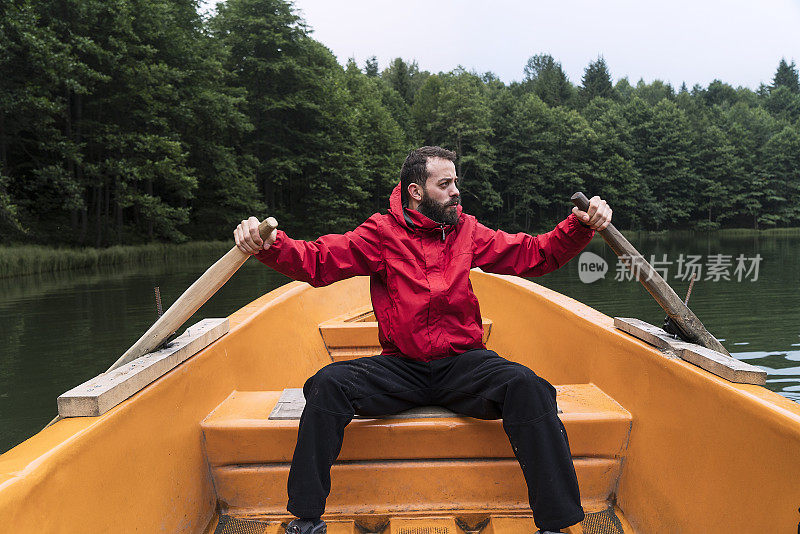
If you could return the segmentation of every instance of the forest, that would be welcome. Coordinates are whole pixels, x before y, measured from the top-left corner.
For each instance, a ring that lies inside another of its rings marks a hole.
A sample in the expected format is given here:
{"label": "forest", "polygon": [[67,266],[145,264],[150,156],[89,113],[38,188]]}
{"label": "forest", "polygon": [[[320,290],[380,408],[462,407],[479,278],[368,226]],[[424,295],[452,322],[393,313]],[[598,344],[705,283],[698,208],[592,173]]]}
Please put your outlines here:
{"label": "forest", "polygon": [[528,232],[546,230],[568,213],[573,191],[605,197],[614,210],[614,223],[621,229],[645,230],[800,227],[800,87],[796,63],[779,58],[773,79],[754,90],[715,80],[706,87],[612,80],[611,67],[601,55],[587,65],[580,80],[569,80],[556,57],[536,51],[520,69],[521,80],[506,84],[491,72],[479,73],[456,67],[449,72],[427,73],[413,60],[398,58],[383,66],[374,57],[361,66],[350,60],[343,67],[288,3],[281,0],[225,0],[211,16],[198,15],[196,0],[17,0],[0,5],[0,242],[104,247],[112,245],[230,238],[233,227],[248,215],[275,216],[290,236],[307,237],[350,230],[374,212],[385,210],[406,153],[415,146],[437,144],[457,151],[464,209],[489,226]]}

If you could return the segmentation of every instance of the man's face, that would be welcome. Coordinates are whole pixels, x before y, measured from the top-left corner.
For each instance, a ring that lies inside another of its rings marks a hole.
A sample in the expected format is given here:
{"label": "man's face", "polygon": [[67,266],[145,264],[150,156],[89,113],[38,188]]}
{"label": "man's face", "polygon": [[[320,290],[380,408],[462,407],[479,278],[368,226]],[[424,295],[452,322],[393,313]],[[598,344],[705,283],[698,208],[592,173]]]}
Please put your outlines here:
{"label": "man's face", "polygon": [[446,159],[438,158],[428,158],[426,166],[428,177],[425,186],[422,190],[422,199],[417,209],[420,213],[437,222],[450,225],[456,224],[458,217],[457,207],[460,203],[460,195],[457,187],[458,179],[456,175],[454,163]]}

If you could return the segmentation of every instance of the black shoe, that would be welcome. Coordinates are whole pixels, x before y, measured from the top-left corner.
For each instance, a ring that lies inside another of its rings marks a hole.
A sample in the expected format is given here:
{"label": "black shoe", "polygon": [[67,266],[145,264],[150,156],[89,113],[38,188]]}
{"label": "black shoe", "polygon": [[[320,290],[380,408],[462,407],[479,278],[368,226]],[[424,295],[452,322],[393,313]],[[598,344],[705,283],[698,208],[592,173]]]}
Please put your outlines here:
{"label": "black shoe", "polygon": [[327,534],[327,529],[325,521],[319,520],[313,521],[300,519],[295,519],[289,523],[285,531],[286,534]]}

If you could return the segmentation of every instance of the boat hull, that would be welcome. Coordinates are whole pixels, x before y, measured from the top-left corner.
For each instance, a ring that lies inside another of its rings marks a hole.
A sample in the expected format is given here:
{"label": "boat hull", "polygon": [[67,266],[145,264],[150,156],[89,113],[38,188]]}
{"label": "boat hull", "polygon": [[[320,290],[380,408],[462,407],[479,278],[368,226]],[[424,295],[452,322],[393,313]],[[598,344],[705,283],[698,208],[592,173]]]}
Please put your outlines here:
{"label": "boat hull", "polygon": [[[473,271],[471,279],[483,313],[493,324],[488,346],[505,357],[523,363],[554,384],[593,384],[631,413],[630,435],[617,482],[611,490],[613,501],[636,532],[739,532],[755,527],[765,532],[796,533],[800,498],[800,406],[759,386],[732,384],[658,350],[614,328],[612,319],[572,299],[525,280]],[[217,517],[219,502],[205,448],[201,422],[234,391],[273,391],[301,387],[306,378],[333,360],[319,331],[319,324],[369,303],[368,279],[356,278],[318,289],[296,282],[273,291],[230,316],[231,332],[101,417],[65,418],[0,457],[0,513],[5,527],[14,532],[202,532]]]}

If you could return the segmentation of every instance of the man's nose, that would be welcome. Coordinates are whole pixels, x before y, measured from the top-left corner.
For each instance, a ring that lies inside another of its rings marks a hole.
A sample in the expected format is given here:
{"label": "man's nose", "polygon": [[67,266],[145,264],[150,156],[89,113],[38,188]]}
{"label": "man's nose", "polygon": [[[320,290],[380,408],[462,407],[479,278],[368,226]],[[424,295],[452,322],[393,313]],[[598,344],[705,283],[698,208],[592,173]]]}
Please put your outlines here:
{"label": "man's nose", "polygon": [[459,191],[456,185],[454,183],[451,188],[450,195],[451,197],[455,196],[459,196]]}

